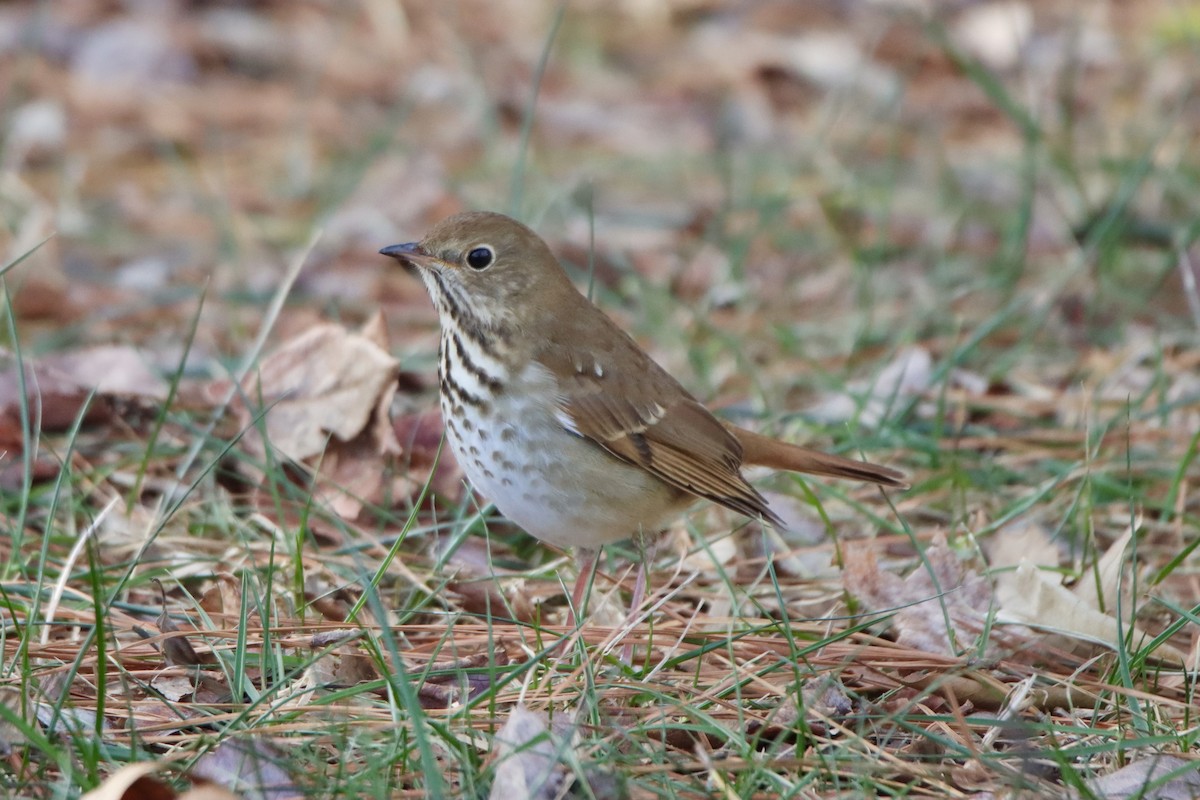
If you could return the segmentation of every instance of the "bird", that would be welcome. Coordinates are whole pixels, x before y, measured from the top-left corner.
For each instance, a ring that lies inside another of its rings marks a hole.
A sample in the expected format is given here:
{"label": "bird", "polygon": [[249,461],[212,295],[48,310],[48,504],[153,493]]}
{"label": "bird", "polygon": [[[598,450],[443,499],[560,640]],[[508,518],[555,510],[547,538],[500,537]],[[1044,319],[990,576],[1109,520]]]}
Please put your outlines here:
{"label": "bird", "polygon": [[[525,224],[499,213],[480,211],[455,214],[434,225],[419,241],[387,246],[378,251],[420,276],[440,318],[439,393],[446,438],[468,481],[505,517],[536,538],[563,549],[577,549],[580,563],[567,618],[571,624],[584,609],[586,591],[601,546],[636,536],[651,537],[702,498],[782,529],[785,523],[741,473],[747,465],[906,489],[905,476],[895,469],[825,453],[758,434],[716,417],[575,286],[545,241]],[[635,612],[646,588],[644,557],[630,603]]]}

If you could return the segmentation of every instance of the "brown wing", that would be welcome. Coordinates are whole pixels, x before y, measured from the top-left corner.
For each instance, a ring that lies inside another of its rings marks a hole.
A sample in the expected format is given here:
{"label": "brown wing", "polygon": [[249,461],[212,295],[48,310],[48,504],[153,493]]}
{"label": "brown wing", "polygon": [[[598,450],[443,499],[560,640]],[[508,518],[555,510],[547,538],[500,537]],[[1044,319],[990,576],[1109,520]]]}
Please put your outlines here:
{"label": "brown wing", "polygon": [[[631,341],[613,328],[619,338],[610,339],[610,350],[602,351],[548,344],[535,359],[552,372],[558,382],[560,419],[569,430],[592,441],[620,459],[639,466],[671,485],[754,518],[762,517],[775,525],[784,524],[768,507],[766,501],[741,475],[742,445],[733,434]],[[613,364],[626,364],[624,371]]]}

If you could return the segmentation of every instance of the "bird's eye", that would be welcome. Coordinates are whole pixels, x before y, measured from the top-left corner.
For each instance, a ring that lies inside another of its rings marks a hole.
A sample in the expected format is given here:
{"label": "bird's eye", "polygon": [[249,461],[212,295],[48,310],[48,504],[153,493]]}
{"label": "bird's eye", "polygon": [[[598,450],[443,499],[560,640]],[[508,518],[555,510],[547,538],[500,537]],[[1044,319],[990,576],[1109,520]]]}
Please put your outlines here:
{"label": "bird's eye", "polygon": [[472,269],[479,270],[483,270],[492,264],[495,257],[495,253],[491,247],[485,245],[473,248],[467,253],[466,262]]}

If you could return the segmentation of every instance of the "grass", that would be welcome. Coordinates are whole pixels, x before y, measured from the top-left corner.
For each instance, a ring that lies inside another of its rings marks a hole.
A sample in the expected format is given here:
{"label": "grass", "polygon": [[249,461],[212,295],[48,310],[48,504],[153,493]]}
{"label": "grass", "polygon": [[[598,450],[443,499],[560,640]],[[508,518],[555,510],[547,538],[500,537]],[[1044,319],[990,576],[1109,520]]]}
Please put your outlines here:
{"label": "grass", "polygon": [[[495,118],[474,159],[446,152],[447,180],[475,206],[516,205],[552,235],[587,202],[598,245],[574,275],[686,384],[734,418],[905,468],[914,484],[905,494],[756,475],[756,483],[793,498],[818,536],[778,540],[723,512],[699,509],[669,533],[654,567],[653,613],[628,630],[606,597],[639,554],[632,545],[609,548],[592,593],[593,616],[577,631],[562,625],[562,585],[574,579],[570,563],[507,525],[469,497],[437,497],[420,470],[414,495],[371,504],[352,522],[333,514],[277,456],[253,457],[222,402],[195,400],[194,377],[253,369],[268,345],[313,322],[303,307],[328,306],[307,263],[353,280],[336,233],[310,241],[309,229],[352,207],[373,166],[418,151],[394,109],[362,124],[362,146],[320,156],[319,178],[306,188],[279,176],[278,206],[255,221],[239,205],[236,178],[214,193],[178,152],[165,159],[182,192],[214,219],[189,238],[217,264],[211,288],[164,326],[137,317],[128,298],[105,317],[100,287],[79,337],[170,344],[170,402],[123,407],[103,426],[87,419],[85,404],[56,429],[32,436],[46,409],[15,403],[25,460],[0,492],[3,793],[18,798],[76,797],[131,761],[169,761],[168,780],[202,772],[233,741],[262,748],[308,796],[484,797],[503,769],[497,737],[519,703],[575,730],[577,738],[543,737],[580,797],[949,797],[980,791],[1098,796],[1092,777],[1196,747],[1195,673],[1160,657],[1167,643],[1190,653],[1199,608],[1195,594],[1197,411],[1197,328],[1178,266],[1194,238],[1196,167],[1189,159],[1185,98],[1126,97],[1081,73],[1066,74],[1059,99],[1082,109],[1060,118],[1030,106],[1019,82],[974,60],[936,27],[921,40],[983,99],[974,109],[1002,133],[995,149],[940,136],[938,124],[900,106],[860,107],[852,94],[830,93],[802,148],[774,140],[650,158],[539,132],[539,107],[526,101],[515,137]],[[929,548],[940,534],[971,569],[987,574],[992,546],[1032,526],[1058,547],[1065,582],[1104,584],[1099,558],[1132,526],[1114,613],[1152,632],[1140,641],[1127,626],[1115,650],[1017,633],[984,609],[977,637],[954,636],[955,652],[931,652],[897,641],[907,595],[879,609],[842,585],[854,544],[870,537],[883,575],[930,574],[943,628],[956,612],[957,587],[942,585]],[[931,353],[931,374],[920,396],[889,395],[878,425],[858,414],[826,423],[801,413],[855,379],[868,387],[911,346]],[[61,330],[20,312],[28,264],[5,269],[5,345],[18,365],[62,347]],[[388,305],[398,351],[427,366],[429,318],[387,292],[337,299],[337,316],[356,321],[373,305]],[[138,224],[110,210],[85,240],[108,254],[161,249],[176,229],[165,222],[138,245]],[[274,274],[272,294],[231,267],[257,263],[253,227],[305,254]],[[171,639],[186,636],[205,663],[168,663]],[[631,255],[606,240],[614,231],[645,235],[646,248]],[[39,454],[59,466],[51,480],[33,479]],[[1158,53],[1162,69],[1191,58],[1186,49]],[[545,38],[538,75],[562,57]],[[964,372],[983,380],[989,392],[969,392]],[[399,401],[432,408],[428,390]],[[622,644],[634,644],[633,664],[618,660]],[[481,553],[500,571],[478,570]],[[153,579],[169,590],[163,609]],[[686,260],[707,251],[709,267]]]}

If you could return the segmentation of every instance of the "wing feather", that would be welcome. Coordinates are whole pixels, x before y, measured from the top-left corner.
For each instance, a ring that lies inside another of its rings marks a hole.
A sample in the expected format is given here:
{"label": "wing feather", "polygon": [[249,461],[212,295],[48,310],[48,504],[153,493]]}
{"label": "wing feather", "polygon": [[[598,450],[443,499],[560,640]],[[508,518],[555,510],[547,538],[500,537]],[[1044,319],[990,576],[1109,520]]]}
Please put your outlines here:
{"label": "wing feather", "polygon": [[[556,376],[559,388],[558,415],[568,430],[599,445],[617,458],[641,467],[668,484],[751,517],[762,517],[775,524],[782,524],[761,495],[741,476],[742,446],[737,437],[639,349],[634,357],[635,380],[612,365],[620,359],[605,358],[600,369],[594,368],[601,354],[583,353],[549,345],[536,359]],[[625,340],[630,348],[635,348],[631,340]]]}

